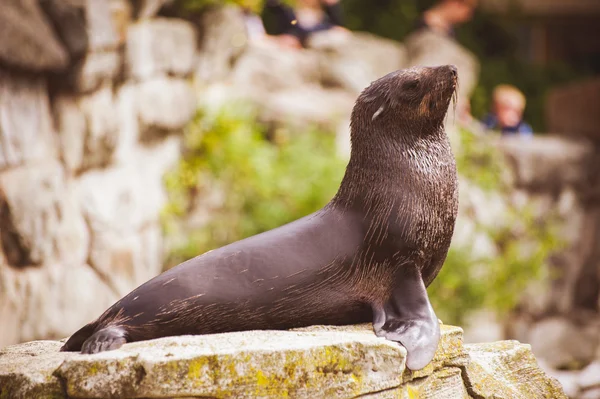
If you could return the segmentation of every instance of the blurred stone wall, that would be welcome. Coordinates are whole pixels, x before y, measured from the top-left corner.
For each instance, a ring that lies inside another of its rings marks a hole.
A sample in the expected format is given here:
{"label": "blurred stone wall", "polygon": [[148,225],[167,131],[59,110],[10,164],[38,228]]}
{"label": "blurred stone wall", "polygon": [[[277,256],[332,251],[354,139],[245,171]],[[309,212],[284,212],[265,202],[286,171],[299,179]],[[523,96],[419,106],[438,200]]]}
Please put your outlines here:
{"label": "blurred stone wall", "polygon": [[496,226],[505,224],[503,205],[510,202],[519,205],[526,204],[538,220],[555,220],[561,246],[548,260],[548,269],[544,280],[532,282],[522,295],[518,306],[509,313],[492,316],[486,311],[476,314],[465,327],[465,339],[469,342],[492,341],[500,339],[513,339],[530,344],[541,366],[560,381],[571,398],[600,398],[600,177],[597,172],[600,165],[600,126],[597,113],[591,110],[599,101],[598,78],[551,90],[547,103],[547,119],[550,134],[538,135],[530,140],[513,137],[507,137],[492,141],[506,158],[511,184],[511,192],[482,195],[474,185],[460,184],[460,209],[453,244],[472,240],[485,255],[494,255],[490,252],[489,237],[475,237],[468,231],[471,224],[480,223]]}
{"label": "blurred stone wall", "polygon": [[54,1],[4,1],[0,6],[0,244],[0,346],[34,339],[66,336],[97,316],[121,296],[161,271],[163,250],[159,214],[165,202],[162,175],[179,157],[179,132],[196,110],[195,94],[189,82],[196,56],[196,29],[187,21],[161,18],[133,19],[144,10],[137,10],[127,1],[84,0]]}
{"label": "blurred stone wall", "polygon": [[506,141],[503,149],[508,156],[515,174],[515,194],[532,203],[540,216],[558,213],[561,223],[559,233],[566,247],[550,259],[551,270],[548,280],[534,286],[526,292],[520,305],[506,321],[507,337],[530,343],[541,364],[560,380],[569,396],[573,398],[600,398],[600,174],[600,121],[597,107],[600,102],[600,81],[597,77],[553,89],[549,94],[546,109],[548,130],[554,134],[526,144]]}
{"label": "blurred stone wall", "polygon": [[309,51],[283,51],[264,44],[248,44],[242,13],[238,8],[221,8],[185,19],[156,15],[164,1],[90,0],[10,0],[0,4],[0,321],[0,346],[37,339],[64,337],[95,318],[122,295],[161,272],[164,246],[159,217],[166,200],[162,176],[180,157],[181,131],[200,105],[211,110],[238,99],[253,102],[260,107],[260,117],[263,122],[322,126],[339,132],[341,151],[347,155],[349,148],[348,120],[356,94],[371,81],[407,64],[403,45],[362,33],[350,37],[318,39]]}

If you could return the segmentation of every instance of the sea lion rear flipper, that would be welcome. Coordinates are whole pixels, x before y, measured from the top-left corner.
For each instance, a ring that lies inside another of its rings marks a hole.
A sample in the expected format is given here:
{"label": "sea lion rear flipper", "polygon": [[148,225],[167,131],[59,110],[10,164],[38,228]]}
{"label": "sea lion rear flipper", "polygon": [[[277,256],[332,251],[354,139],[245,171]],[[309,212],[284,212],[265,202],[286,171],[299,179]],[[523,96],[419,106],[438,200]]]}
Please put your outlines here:
{"label": "sea lion rear flipper", "polygon": [[96,332],[83,343],[81,353],[90,354],[117,349],[127,342],[125,331],[122,327],[111,326],[100,330]]}
{"label": "sea lion rear flipper", "polygon": [[429,300],[425,286],[419,273],[415,271],[408,271],[396,284],[393,293],[383,307],[374,308],[374,319],[373,324],[376,335],[402,344],[407,350],[407,367],[412,370],[418,370],[423,368],[432,360],[437,349],[440,333],[440,329],[438,319],[434,312]]}
{"label": "sea lion rear flipper", "polygon": [[84,342],[93,334],[97,326],[95,322],[86,325],[73,334],[67,341],[60,349],[61,353],[62,352],[80,351]]}

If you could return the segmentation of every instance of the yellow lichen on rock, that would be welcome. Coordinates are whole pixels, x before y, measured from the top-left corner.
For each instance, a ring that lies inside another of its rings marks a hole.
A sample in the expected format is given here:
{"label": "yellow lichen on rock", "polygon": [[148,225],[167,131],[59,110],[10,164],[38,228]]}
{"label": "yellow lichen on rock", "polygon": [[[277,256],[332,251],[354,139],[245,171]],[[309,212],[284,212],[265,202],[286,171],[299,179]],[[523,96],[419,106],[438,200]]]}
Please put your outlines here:
{"label": "yellow lichen on rock", "polygon": [[461,328],[443,326],[438,350],[432,362],[422,370],[412,371],[405,369],[406,350],[399,344],[375,336],[370,325],[342,327],[319,326],[291,331],[255,331],[199,336],[172,337],[123,345],[122,349],[93,355],[58,352],[61,343],[49,341],[19,345],[0,350],[0,399],[16,398],[148,398],[204,397],[209,398],[328,398],[412,399],[489,398],[565,398],[560,386],[540,370],[528,346],[509,341],[491,344],[463,345]]}
{"label": "yellow lichen on rock", "polygon": [[417,378],[422,378],[432,374],[435,371],[447,366],[462,366],[468,364],[468,357],[464,349],[462,337],[464,332],[460,327],[441,325],[441,337],[439,342],[437,351],[432,361],[424,368],[420,370],[413,371],[406,369],[403,376],[403,382],[408,382]]}
{"label": "yellow lichen on rock", "polygon": [[365,399],[472,399],[462,381],[462,373],[461,369],[454,367],[448,367],[434,372],[425,378],[417,378],[394,389],[383,392],[379,392],[361,397]]}
{"label": "yellow lichen on rock", "polygon": [[568,399],[559,383],[547,375],[538,367],[537,362],[531,351],[530,346],[516,341],[501,341],[492,343],[465,345],[471,360],[465,370],[465,383],[469,390],[483,399],[492,398],[520,399],[539,398],[545,398]]}

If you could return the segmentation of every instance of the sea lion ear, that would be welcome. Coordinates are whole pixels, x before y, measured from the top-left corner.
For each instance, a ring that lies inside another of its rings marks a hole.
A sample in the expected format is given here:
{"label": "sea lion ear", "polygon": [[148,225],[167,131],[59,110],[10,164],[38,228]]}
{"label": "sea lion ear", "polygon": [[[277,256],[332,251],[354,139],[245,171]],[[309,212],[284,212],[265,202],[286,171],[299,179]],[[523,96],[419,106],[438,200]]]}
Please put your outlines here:
{"label": "sea lion ear", "polygon": [[374,120],[385,111],[385,105],[381,105],[375,113],[373,114],[372,119],[373,120]]}
{"label": "sea lion ear", "polygon": [[362,98],[362,102],[366,103],[370,103],[376,101],[380,96],[374,94],[364,93],[363,92]]}
{"label": "sea lion ear", "polygon": [[418,77],[413,77],[411,78],[407,78],[403,84],[402,85],[402,89],[405,90],[413,90],[418,88],[420,83],[420,81]]}

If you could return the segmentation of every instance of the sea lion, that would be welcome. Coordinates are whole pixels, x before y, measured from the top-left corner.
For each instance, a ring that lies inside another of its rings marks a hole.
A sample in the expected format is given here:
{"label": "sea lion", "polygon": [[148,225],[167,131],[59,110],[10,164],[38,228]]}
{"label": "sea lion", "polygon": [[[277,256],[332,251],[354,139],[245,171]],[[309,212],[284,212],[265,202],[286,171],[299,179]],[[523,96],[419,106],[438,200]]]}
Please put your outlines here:
{"label": "sea lion", "polygon": [[447,255],[457,215],[458,197],[456,165],[442,124],[457,84],[457,72],[454,66],[435,67],[416,67],[391,73],[375,81],[360,94],[352,111],[351,124],[351,156],[338,192],[324,208],[294,222],[211,251],[180,264],[145,283],[114,304],[97,319],[72,335],[61,350],[94,353],[118,348],[125,343],[175,335],[216,333],[257,329],[286,329],[320,324],[341,325],[372,321],[376,335],[401,343],[407,350],[407,366],[414,370],[424,368],[434,356],[440,335],[439,323],[427,296],[426,287],[437,275]]}

